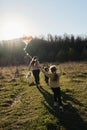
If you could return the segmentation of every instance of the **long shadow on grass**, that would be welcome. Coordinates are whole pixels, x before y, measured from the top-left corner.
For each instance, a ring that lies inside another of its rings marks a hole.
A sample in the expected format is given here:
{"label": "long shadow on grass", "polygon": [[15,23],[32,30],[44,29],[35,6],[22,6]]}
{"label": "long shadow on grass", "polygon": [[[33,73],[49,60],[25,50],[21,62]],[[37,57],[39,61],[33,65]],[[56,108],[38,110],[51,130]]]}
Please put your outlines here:
{"label": "long shadow on grass", "polygon": [[[75,107],[73,107],[69,102],[68,104],[64,106],[64,112],[61,113],[58,109],[58,107],[55,108],[53,105],[53,95],[51,94],[42,87],[38,88],[38,89],[44,97],[47,103],[43,102],[42,102],[46,108],[50,113],[56,117],[58,122],[57,122],[58,124],[56,126],[52,124],[48,125],[48,130],[87,130],[87,125],[83,120]],[[78,101],[77,101],[69,95],[68,95],[63,92],[62,91],[62,95],[64,98],[65,103],[67,100],[71,102],[73,102],[77,105],[81,105],[82,107],[82,104]]]}

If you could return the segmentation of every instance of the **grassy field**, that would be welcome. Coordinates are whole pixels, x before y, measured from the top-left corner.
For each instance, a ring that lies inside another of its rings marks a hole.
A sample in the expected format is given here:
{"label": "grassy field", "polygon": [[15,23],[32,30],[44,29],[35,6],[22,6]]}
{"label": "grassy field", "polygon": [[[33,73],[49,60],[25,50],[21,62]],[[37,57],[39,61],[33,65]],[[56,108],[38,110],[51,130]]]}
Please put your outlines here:
{"label": "grassy field", "polygon": [[63,74],[61,77],[60,82],[61,86],[62,98],[64,106],[64,111],[63,113],[59,112],[58,107],[54,107],[53,104],[53,94],[49,86],[45,83],[44,79],[44,75],[40,72],[40,78],[41,86],[42,87],[38,88],[34,85],[30,85],[33,81],[33,78],[29,79],[29,85],[25,78],[27,72],[27,68],[26,66],[22,66],[18,67],[18,72],[20,73],[16,73],[16,67],[0,67],[0,130],[87,130],[87,62],[81,62],[77,63],[73,62],[69,62],[69,63],[60,64],[63,70]]}

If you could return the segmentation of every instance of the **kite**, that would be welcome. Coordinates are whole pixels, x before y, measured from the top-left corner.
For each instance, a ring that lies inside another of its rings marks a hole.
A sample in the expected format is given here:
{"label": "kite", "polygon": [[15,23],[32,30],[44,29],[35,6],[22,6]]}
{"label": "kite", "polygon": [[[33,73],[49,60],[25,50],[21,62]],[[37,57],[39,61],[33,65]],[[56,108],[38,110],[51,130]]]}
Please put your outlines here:
{"label": "kite", "polygon": [[27,38],[23,38],[23,42],[27,45],[32,39],[32,37],[25,37]]}
{"label": "kite", "polygon": [[32,60],[32,58],[29,53],[27,53],[26,49],[28,44],[32,39],[32,37],[27,37],[22,39],[23,41],[26,45],[24,48],[24,50],[25,54],[31,58]]}

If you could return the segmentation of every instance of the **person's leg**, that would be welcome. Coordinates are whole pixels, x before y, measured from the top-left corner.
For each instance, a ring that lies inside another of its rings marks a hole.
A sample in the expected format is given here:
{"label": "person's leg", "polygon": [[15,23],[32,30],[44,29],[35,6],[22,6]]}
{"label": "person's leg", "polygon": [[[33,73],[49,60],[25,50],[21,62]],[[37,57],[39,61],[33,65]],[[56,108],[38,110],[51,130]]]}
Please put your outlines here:
{"label": "person's leg", "polygon": [[40,70],[38,68],[36,76],[37,75],[36,77],[37,83],[38,84],[40,84],[40,75],[39,77],[40,73]]}
{"label": "person's leg", "polygon": [[49,79],[46,75],[45,77],[45,81],[48,85],[48,79]]}
{"label": "person's leg", "polygon": [[59,87],[57,90],[58,99],[59,107],[59,109],[63,112],[64,111],[63,108],[63,106],[61,98],[61,92]]}
{"label": "person's leg", "polygon": [[54,102],[57,102],[57,97],[56,88],[51,88],[54,94]]}
{"label": "person's leg", "polygon": [[35,81],[38,86],[39,83],[39,76],[40,70],[33,70],[33,74]]}
{"label": "person's leg", "polygon": [[61,96],[60,88],[52,88],[52,90],[54,93],[54,101],[57,101],[58,98],[58,100],[59,105],[62,105]]}
{"label": "person's leg", "polygon": [[61,93],[59,86],[56,90],[58,100],[59,106],[62,106]]}
{"label": "person's leg", "polygon": [[34,77],[35,82],[36,84],[36,70],[33,70],[32,72]]}

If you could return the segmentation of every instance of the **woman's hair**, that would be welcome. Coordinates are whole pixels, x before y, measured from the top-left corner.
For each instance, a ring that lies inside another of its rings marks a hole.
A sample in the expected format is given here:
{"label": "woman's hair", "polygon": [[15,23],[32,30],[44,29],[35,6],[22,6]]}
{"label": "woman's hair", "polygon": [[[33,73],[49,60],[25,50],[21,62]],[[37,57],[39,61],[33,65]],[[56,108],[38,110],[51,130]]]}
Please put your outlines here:
{"label": "woman's hair", "polygon": [[35,56],[31,59],[34,60],[38,60],[37,56]]}
{"label": "woman's hair", "polygon": [[39,63],[37,62],[38,60],[36,56],[35,55],[32,59],[31,64],[35,66]]}
{"label": "woman's hair", "polygon": [[55,65],[51,65],[53,66],[50,66],[50,69],[53,74],[53,78],[52,79],[53,81],[57,81],[59,78],[58,74],[56,73],[57,69]]}

